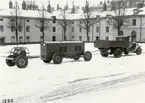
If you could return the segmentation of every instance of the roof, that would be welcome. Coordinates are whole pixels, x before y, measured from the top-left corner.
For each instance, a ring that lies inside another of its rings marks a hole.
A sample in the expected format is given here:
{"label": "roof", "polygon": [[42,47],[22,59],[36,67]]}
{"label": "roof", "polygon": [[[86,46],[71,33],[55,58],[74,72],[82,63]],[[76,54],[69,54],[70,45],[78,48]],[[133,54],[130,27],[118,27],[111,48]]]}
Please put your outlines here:
{"label": "roof", "polygon": [[[79,9],[77,10],[75,14],[73,14],[70,12],[70,8],[66,13],[66,19],[70,20],[74,20],[83,19],[84,17],[84,15],[83,10]],[[34,10],[20,10],[21,12],[21,16],[24,17],[29,17],[36,18],[40,17],[40,11]],[[105,12],[97,11],[93,11],[91,15],[91,18],[95,18],[96,16],[105,17],[108,15],[112,15],[116,16],[114,12],[112,11],[103,11]],[[63,16],[61,10],[57,10],[59,11],[55,11],[52,13],[45,12],[47,13],[45,13],[47,18],[49,19],[53,16],[56,16],[57,19],[63,19]],[[0,12],[0,16],[11,16],[11,11],[12,13],[13,9],[1,9]],[[127,7],[125,15],[133,15],[133,13],[134,9],[136,9],[138,8],[128,8]],[[138,9],[140,12],[137,14],[140,15],[145,15],[145,7],[141,8]]]}

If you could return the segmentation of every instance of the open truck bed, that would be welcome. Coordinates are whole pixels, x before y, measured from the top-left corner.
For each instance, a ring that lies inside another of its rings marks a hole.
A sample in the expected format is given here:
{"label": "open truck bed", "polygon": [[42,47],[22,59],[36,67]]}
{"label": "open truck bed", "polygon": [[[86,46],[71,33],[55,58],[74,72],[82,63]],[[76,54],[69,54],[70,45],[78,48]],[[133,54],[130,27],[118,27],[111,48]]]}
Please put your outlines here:
{"label": "open truck bed", "polygon": [[94,47],[101,48],[119,48],[117,47],[124,48],[128,48],[130,43],[128,43],[130,42],[126,40],[124,41],[115,41],[101,40],[96,40],[94,43]]}

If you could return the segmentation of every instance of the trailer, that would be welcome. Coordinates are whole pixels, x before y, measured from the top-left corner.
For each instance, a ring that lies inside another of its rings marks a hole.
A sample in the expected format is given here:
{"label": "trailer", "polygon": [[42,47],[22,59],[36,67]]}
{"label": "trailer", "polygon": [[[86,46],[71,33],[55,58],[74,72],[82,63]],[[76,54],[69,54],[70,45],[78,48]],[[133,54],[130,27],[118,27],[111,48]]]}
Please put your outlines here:
{"label": "trailer", "polygon": [[90,51],[86,51],[85,53],[85,43],[81,41],[54,41],[56,42],[52,41],[54,42],[45,42],[41,43],[41,59],[46,63],[50,63],[52,59],[54,63],[54,64],[58,64],[62,63],[63,58],[70,58],[75,60],[79,60],[80,57],[83,57],[85,61],[90,61],[92,57],[92,55]]}

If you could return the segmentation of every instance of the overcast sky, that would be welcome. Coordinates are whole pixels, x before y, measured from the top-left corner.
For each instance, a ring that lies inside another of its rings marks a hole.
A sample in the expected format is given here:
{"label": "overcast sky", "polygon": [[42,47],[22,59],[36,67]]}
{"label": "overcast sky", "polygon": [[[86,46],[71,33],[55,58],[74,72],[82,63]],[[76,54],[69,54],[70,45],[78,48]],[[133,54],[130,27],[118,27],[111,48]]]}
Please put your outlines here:
{"label": "overcast sky", "polygon": [[[50,0],[52,6],[56,8],[56,5],[59,4],[61,5],[59,6],[64,6],[66,3],[67,1],[70,6],[72,5],[72,1],[76,2],[75,3],[75,5],[79,6],[83,6],[84,5],[86,0]],[[8,4],[10,0],[6,0],[0,0],[0,8],[8,8]],[[100,1],[105,1],[103,0],[88,0],[90,3],[90,5],[95,5],[99,4]],[[45,4],[47,4],[49,0],[35,0],[38,5]],[[17,0],[20,4],[23,0]],[[11,1],[15,2],[13,1],[17,1],[15,0],[11,0]],[[32,1],[30,0],[24,0],[26,1]]]}

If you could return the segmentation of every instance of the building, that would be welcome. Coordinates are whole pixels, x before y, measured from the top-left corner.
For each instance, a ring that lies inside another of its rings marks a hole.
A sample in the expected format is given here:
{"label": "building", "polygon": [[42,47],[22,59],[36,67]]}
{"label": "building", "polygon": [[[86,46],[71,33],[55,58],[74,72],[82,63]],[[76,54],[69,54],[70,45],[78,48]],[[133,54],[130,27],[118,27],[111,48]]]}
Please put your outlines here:
{"label": "building", "polygon": [[[42,38],[42,33],[41,29],[36,27],[36,21],[38,20],[40,11],[36,10],[21,10],[21,16],[23,19],[22,28],[19,30],[18,35],[18,39],[19,43],[33,43],[40,42]],[[128,15],[128,23],[124,26],[121,27],[123,37],[124,36],[133,36],[136,41],[139,42],[145,42],[145,7],[140,7],[142,8],[128,8],[126,14],[127,17]],[[92,12],[92,18],[94,18],[98,15],[98,22],[91,26],[89,30],[89,41],[95,41],[96,39],[107,40],[116,40],[117,34],[117,30],[115,29],[110,25],[108,25],[106,21],[107,21],[106,17],[109,13],[109,15],[113,13],[112,11],[97,12],[93,11],[95,12]],[[77,12],[72,14],[70,8],[66,13],[66,20],[70,23],[67,27],[66,35],[65,36],[66,40],[78,40],[85,41],[87,40],[86,31],[81,27],[77,24],[81,23],[80,19],[83,19],[82,15],[83,11],[80,9],[76,11]],[[63,15],[62,15],[60,10],[50,13],[46,12],[50,27],[45,31],[44,40],[47,41],[60,41],[64,40],[64,36],[63,29],[60,25],[59,22],[63,21]],[[0,10],[0,38],[4,38],[5,36],[5,42],[8,43],[15,43],[16,41],[15,31],[11,28],[9,28],[9,22],[11,21],[10,17],[13,9],[4,9]],[[57,20],[55,20],[51,17],[55,16]]]}

